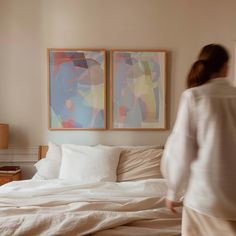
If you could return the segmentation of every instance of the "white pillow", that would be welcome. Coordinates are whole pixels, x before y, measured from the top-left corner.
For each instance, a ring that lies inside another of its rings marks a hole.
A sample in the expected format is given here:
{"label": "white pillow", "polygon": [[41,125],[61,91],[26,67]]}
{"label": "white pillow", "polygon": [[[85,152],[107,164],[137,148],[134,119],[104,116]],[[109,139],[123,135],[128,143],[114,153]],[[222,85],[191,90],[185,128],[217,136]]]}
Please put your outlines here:
{"label": "white pillow", "polygon": [[117,167],[119,160],[121,149],[116,147],[81,146],[70,144],[62,144],[62,160],[60,172],[59,177],[60,179],[73,180],[79,181],[81,183],[85,183],[101,181],[108,181],[115,182],[117,179]]}
{"label": "white pillow", "polygon": [[58,178],[61,164],[61,161],[53,160],[45,158],[43,159],[42,159],[35,164],[35,166],[38,171],[37,170],[38,175],[39,175],[45,179],[53,179]]}
{"label": "white pillow", "polygon": [[61,161],[62,156],[61,147],[61,146],[55,143],[51,142],[49,142],[48,146],[48,150],[46,155],[46,159],[56,160],[57,161]]}
{"label": "white pillow", "polygon": [[61,153],[61,149],[60,145],[54,144],[56,143],[49,142],[48,146],[48,150],[45,158],[42,159],[37,162],[34,166],[36,167],[37,171],[34,177],[33,175],[34,180],[35,178],[39,176],[43,179],[54,179],[59,177],[59,173],[61,164],[61,160],[62,156]]}
{"label": "white pillow", "polygon": [[39,175],[38,171],[36,174],[35,172],[35,174],[32,178],[32,180],[45,180],[45,178]]}

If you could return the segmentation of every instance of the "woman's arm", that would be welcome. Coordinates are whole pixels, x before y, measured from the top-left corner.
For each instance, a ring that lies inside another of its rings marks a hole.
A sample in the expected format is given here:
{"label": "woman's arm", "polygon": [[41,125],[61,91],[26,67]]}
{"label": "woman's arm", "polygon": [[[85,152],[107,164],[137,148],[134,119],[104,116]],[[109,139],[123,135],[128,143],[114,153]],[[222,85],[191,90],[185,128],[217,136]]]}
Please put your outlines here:
{"label": "woman's arm", "polygon": [[186,90],[181,97],[179,108],[176,121],[174,127],[173,131],[169,137],[166,143],[161,165],[162,171],[164,176],[167,180],[168,190],[166,198],[171,201],[179,201],[188,184],[190,173],[190,166],[193,161],[197,156],[196,122],[197,120],[196,113],[196,107],[193,95],[189,90]]}

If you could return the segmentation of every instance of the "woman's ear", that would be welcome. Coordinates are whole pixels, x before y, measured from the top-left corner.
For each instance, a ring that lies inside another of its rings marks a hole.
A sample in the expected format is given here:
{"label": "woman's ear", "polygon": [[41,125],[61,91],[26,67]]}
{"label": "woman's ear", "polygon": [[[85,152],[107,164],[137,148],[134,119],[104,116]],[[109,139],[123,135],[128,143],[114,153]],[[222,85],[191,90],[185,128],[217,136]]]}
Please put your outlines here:
{"label": "woman's ear", "polygon": [[226,77],[228,74],[228,67],[229,67],[228,63],[229,62],[225,63],[219,71],[220,72],[217,72],[213,74],[212,74],[211,78],[213,78]]}
{"label": "woman's ear", "polygon": [[221,69],[219,73],[219,76],[222,77],[226,77],[228,74],[229,65],[228,62],[226,62]]}

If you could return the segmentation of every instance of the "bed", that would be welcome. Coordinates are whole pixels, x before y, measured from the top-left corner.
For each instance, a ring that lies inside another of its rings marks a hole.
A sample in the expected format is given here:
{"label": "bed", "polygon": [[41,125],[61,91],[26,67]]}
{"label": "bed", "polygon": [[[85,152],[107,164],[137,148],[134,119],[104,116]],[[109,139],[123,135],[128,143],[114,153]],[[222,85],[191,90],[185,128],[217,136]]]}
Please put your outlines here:
{"label": "bed", "polygon": [[[166,191],[166,183],[159,172],[158,165],[161,154],[160,148],[152,147],[121,147],[117,148],[111,147],[92,147],[86,148],[74,145],[67,145],[62,153],[49,152],[52,146],[39,146],[39,162],[36,163],[37,173],[32,179],[12,182],[0,187],[0,228],[1,236],[63,235],[74,236],[78,235],[113,236],[149,235],[156,236],[175,236],[180,235],[181,221],[181,206],[177,207],[177,214],[172,214],[164,205],[164,195]],[[91,173],[85,165],[89,157],[85,158],[88,152],[91,158],[96,153],[99,157],[99,164],[96,158],[90,160],[89,165],[94,165]],[[109,168],[105,169],[107,158],[104,158],[104,153],[113,158],[112,163],[117,162],[114,167],[109,163]],[[42,163],[44,163],[44,173],[39,171]],[[104,169],[100,172],[97,167],[101,163]],[[75,174],[78,170],[83,173],[82,177]],[[47,167],[49,171],[45,171],[46,161],[50,160]],[[41,177],[47,173],[50,177]],[[80,159],[80,167],[76,159]],[[61,161],[57,160],[62,154]],[[82,181],[85,176],[87,181]],[[114,171],[117,176],[113,177]],[[103,175],[108,172],[109,176]],[[60,169],[58,173],[56,166]]]}

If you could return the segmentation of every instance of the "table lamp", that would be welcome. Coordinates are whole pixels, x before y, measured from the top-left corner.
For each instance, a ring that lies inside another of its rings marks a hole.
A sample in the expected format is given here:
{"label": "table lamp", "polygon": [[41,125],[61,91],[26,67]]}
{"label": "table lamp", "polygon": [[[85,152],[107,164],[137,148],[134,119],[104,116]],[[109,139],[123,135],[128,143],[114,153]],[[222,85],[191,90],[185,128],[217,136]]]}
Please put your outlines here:
{"label": "table lamp", "polygon": [[8,124],[4,124],[0,123],[0,149],[7,149],[8,147],[8,140],[9,126]]}

